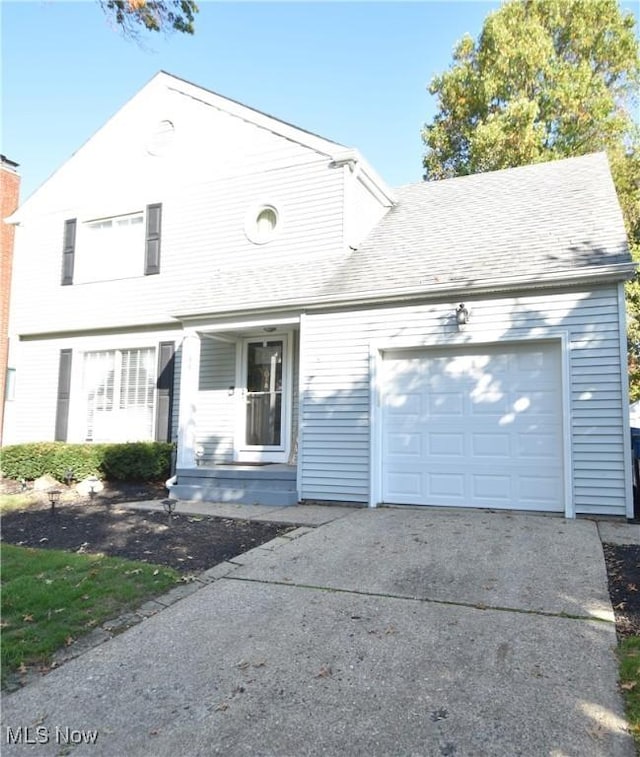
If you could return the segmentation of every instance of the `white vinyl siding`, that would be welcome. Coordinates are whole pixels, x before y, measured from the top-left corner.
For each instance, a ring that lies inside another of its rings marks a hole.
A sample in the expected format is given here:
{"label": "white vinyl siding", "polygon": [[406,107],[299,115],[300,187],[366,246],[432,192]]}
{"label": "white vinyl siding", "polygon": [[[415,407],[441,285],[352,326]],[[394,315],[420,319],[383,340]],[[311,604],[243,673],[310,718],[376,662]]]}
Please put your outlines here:
{"label": "white vinyl siding", "polygon": [[[87,434],[87,396],[84,392],[84,354],[89,353],[100,353],[122,351],[138,354],[142,350],[152,350],[155,356],[147,365],[153,376],[153,391],[155,400],[157,348],[159,343],[176,339],[177,330],[149,331],[143,334],[111,334],[45,339],[31,339],[19,341],[12,345],[12,357],[20,367],[16,377],[15,400],[11,405],[15,408],[14,422],[3,439],[5,444],[53,440],[55,426],[60,349],[72,349],[71,382],[71,391],[68,430],[68,442],[84,442]],[[141,394],[136,395],[123,396],[124,404],[141,401]],[[177,421],[177,392],[173,404],[174,426],[174,440]],[[175,379],[179,382],[179,353],[175,369]],[[129,375],[135,376],[135,365],[129,365]],[[148,438],[153,438],[153,427]]]}
{"label": "white vinyl siding", "polygon": [[[328,167],[328,161],[311,156],[305,164],[288,166],[262,174],[244,175],[194,184],[185,176],[183,184],[168,188],[166,194],[157,186],[120,207],[122,212],[153,202],[162,202],[162,267],[159,275],[133,277],[60,286],[64,225],[65,219],[77,216],[79,227],[87,219],[76,208],[37,219],[28,219],[17,228],[11,333],[30,334],[61,332],[76,328],[81,312],[83,329],[98,329],[167,323],[174,314],[188,310],[194,294],[215,278],[220,268],[232,268],[238,274],[238,285],[242,284],[244,267],[272,266],[315,259],[343,252],[343,183],[340,173]],[[277,206],[282,219],[282,229],[268,245],[254,245],[245,235],[244,226],[247,209],[266,200]],[[144,239],[136,259],[142,272],[144,263]],[[78,232],[76,251],[80,256],[83,233]],[[260,292],[256,290],[253,306],[260,307]],[[117,307],[108,307],[104,303],[117,303]],[[48,313],[44,323],[41,312]]]}
{"label": "white vinyl siding", "polygon": [[347,185],[345,193],[346,197],[345,210],[346,243],[350,246],[356,248],[360,246],[383,216],[387,213],[390,207],[389,200],[384,204],[363,182],[360,176],[351,174],[350,169],[345,167],[347,173],[346,178]]}
{"label": "white vinyl siding", "polygon": [[[237,349],[241,349],[242,339],[238,339],[238,345],[201,335],[201,344],[199,387],[197,403],[197,444],[202,445],[205,451],[204,459],[207,464],[233,461],[234,437],[240,407],[239,403],[243,401],[236,383]],[[291,341],[292,359],[292,423],[291,444],[294,445],[297,435],[299,401],[298,380],[298,347],[299,343],[298,334],[295,332]]]}
{"label": "white vinyl siding", "polygon": [[205,449],[204,461],[207,465],[216,462],[227,462],[233,460],[235,417],[237,405],[237,392],[231,389],[236,384],[236,345],[203,336],[201,342],[199,393],[197,403],[197,443]]}
{"label": "white vinyl siding", "polygon": [[469,298],[470,322],[463,333],[456,330],[453,313],[458,302],[307,315],[302,336],[305,350],[302,411],[301,470],[301,498],[364,502],[369,500],[370,390],[370,355],[375,346],[441,346],[475,340],[498,343],[505,339],[538,340],[563,331],[568,334],[572,476],[574,504],[577,514],[625,515],[625,443],[623,435],[623,395],[620,367],[620,342],[617,288],[611,285],[589,293],[563,293],[489,299]]}

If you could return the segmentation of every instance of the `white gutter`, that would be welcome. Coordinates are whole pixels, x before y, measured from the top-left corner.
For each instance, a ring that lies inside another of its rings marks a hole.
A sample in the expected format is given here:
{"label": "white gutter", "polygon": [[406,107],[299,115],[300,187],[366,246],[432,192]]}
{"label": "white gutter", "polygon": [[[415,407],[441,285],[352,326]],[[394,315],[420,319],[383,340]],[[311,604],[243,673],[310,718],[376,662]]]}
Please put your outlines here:
{"label": "white gutter", "polygon": [[353,174],[355,172],[362,182],[370,192],[381,200],[383,205],[391,206],[396,204],[396,199],[392,191],[379,175],[360,153],[357,149],[350,148],[340,152],[336,152],[333,156],[331,166],[337,168],[348,164]]}

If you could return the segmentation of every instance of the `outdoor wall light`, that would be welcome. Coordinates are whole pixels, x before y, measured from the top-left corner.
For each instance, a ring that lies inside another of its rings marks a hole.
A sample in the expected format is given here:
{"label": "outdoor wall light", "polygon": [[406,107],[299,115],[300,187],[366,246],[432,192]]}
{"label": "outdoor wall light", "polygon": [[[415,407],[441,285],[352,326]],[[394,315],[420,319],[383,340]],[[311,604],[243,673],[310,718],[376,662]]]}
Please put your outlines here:
{"label": "outdoor wall light", "polygon": [[51,508],[51,515],[55,515],[55,505],[60,502],[61,490],[48,490],[48,497],[50,502]]}
{"label": "outdoor wall light", "polygon": [[456,318],[456,322],[459,327],[463,326],[467,324],[469,320],[469,312],[464,303],[461,303],[457,308],[455,312]]}
{"label": "outdoor wall light", "polygon": [[205,452],[204,448],[199,444],[194,450],[194,454],[197,466],[201,466],[204,456]]}

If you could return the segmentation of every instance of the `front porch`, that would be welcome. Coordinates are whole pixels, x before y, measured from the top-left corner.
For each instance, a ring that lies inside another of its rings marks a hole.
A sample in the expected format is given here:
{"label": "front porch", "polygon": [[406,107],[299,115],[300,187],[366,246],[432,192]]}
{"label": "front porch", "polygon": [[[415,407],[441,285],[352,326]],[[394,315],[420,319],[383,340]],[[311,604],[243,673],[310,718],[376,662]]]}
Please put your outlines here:
{"label": "front porch", "polygon": [[170,488],[170,497],[182,500],[219,502],[251,505],[290,506],[298,503],[296,466],[276,463],[261,465],[223,464],[185,468],[178,468],[176,472],[176,483]]}
{"label": "front porch", "polygon": [[179,372],[178,443],[176,473],[170,496],[182,500],[286,506],[298,503],[296,454],[298,427],[299,315],[271,320],[209,323],[185,331],[178,357]]}

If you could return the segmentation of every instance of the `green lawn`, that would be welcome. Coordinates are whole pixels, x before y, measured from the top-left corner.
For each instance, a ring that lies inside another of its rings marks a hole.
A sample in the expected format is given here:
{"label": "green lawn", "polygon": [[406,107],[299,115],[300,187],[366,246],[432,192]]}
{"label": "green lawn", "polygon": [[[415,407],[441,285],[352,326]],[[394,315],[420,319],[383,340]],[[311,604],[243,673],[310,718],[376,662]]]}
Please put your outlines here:
{"label": "green lawn", "polygon": [[97,555],[69,553],[57,550],[43,550],[0,544],[1,586],[1,647],[2,677],[24,666],[33,664],[46,665],[56,650],[70,643],[101,623],[137,606],[149,598],[165,592],[179,581],[179,574],[170,568]]}
{"label": "green lawn", "polygon": [[620,661],[620,679],[625,698],[627,715],[632,733],[636,742],[636,746],[640,755],[640,636],[633,636],[624,640],[618,648],[618,653]]}

